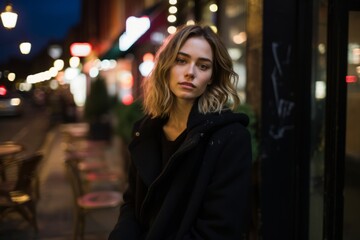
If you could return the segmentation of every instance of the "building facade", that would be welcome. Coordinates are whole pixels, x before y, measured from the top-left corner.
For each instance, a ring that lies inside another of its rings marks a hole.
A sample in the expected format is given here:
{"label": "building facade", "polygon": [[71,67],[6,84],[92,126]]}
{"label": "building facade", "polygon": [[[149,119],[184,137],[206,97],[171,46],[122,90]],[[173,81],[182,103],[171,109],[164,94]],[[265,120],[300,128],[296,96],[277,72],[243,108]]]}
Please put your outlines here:
{"label": "building facade", "polygon": [[[254,160],[253,224],[248,239],[283,240],[349,239],[360,235],[352,216],[354,207],[351,201],[356,201],[360,159],[360,142],[359,111],[360,41],[358,27],[360,23],[360,3],[355,0],[316,0],[312,1],[288,0],[263,1],[259,0],[216,0],[152,1],[139,1],[138,8],[134,9],[135,3],[125,1],[111,1],[115,4],[106,6],[106,10],[98,12],[98,19],[104,19],[116,7],[112,22],[94,23],[86,36],[98,46],[97,58],[117,60],[119,67],[111,71],[104,72],[110,84],[114,85],[114,94],[121,90],[121,85],[116,84],[125,70],[131,73],[133,80],[133,98],[141,95],[140,87],[142,79],[138,66],[144,61],[142,57],[147,53],[155,53],[160,43],[155,41],[157,35],[161,39],[171,32],[173,27],[194,22],[211,25],[223,39],[234,62],[234,66],[241,79],[237,89],[244,102],[252,106],[256,117],[256,137],[259,144],[257,156]],[[126,30],[125,21],[131,15],[139,17],[147,15],[154,25],[127,50],[122,52],[117,49],[119,43],[117,39]],[[95,26],[99,26],[99,30],[90,30]],[[356,181],[350,184],[350,177]],[[103,45],[99,43],[108,41]]]}

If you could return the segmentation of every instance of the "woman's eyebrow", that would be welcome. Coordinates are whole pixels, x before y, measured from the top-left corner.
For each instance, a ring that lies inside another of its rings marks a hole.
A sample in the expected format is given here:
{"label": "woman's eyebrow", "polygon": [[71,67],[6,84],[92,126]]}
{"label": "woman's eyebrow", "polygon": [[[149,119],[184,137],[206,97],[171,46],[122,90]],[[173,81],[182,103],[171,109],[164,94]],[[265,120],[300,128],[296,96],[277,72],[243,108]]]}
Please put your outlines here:
{"label": "woman's eyebrow", "polygon": [[[178,55],[182,55],[189,58],[191,57],[191,55],[183,52],[181,52],[179,50]],[[212,63],[212,61],[208,58],[200,57],[199,60],[204,61],[206,61]]]}

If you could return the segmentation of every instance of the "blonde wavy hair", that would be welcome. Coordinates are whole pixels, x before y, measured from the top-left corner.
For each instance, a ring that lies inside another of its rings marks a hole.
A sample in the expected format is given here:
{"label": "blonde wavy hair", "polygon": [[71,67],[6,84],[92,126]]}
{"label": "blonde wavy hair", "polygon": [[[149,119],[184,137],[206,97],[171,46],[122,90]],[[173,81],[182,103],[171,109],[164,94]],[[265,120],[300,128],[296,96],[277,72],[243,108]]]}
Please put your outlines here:
{"label": "blonde wavy hair", "polygon": [[237,94],[236,87],[238,76],[234,71],[232,61],[226,48],[217,34],[208,26],[192,25],[180,27],[176,33],[169,36],[157,52],[155,59],[155,65],[148,78],[143,81],[143,102],[144,112],[152,117],[167,117],[175,105],[176,99],[175,95],[171,91],[169,85],[169,73],[177,58],[177,54],[183,45],[189,38],[196,37],[204,37],[206,41],[210,44],[213,54],[213,65],[212,82],[198,100],[198,111],[204,114],[214,112],[219,112],[225,108],[235,109],[240,104],[240,100]]}

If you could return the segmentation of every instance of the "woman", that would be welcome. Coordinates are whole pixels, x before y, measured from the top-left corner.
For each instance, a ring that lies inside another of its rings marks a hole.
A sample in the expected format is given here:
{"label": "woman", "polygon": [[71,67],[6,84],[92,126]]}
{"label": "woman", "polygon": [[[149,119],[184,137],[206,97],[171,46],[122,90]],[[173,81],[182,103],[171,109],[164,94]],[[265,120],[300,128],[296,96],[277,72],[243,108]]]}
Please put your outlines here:
{"label": "woman", "polygon": [[249,193],[251,166],[251,150],[250,135],[246,128],[248,117],[241,113],[236,114],[230,111],[240,103],[235,87],[237,76],[232,67],[232,62],[225,47],[218,37],[210,28],[197,25],[183,27],[167,39],[156,55],[154,70],[144,84],[144,109],[146,116],[134,125],[134,138],[129,146],[132,161],[129,176],[129,187],[124,196],[125,204],[121,207],[118,222],[108,238],[112,240],[131,240],[144,239],[148,240],[179,239],[241,239],[246,226],[249,207]]}

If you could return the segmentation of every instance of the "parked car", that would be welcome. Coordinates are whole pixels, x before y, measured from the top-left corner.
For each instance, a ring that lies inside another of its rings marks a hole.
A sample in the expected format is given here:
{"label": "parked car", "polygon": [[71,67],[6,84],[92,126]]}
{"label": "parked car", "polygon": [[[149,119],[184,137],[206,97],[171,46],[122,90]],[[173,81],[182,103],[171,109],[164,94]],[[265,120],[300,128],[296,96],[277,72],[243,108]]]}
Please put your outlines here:
{"label": "parked car", "polygon": [[14,91],[12,91],[8,89],[4,86],[0,86],[0,116],[16,116],[21,115],[21,114],[23,110],[23,99],[20,94]]}

